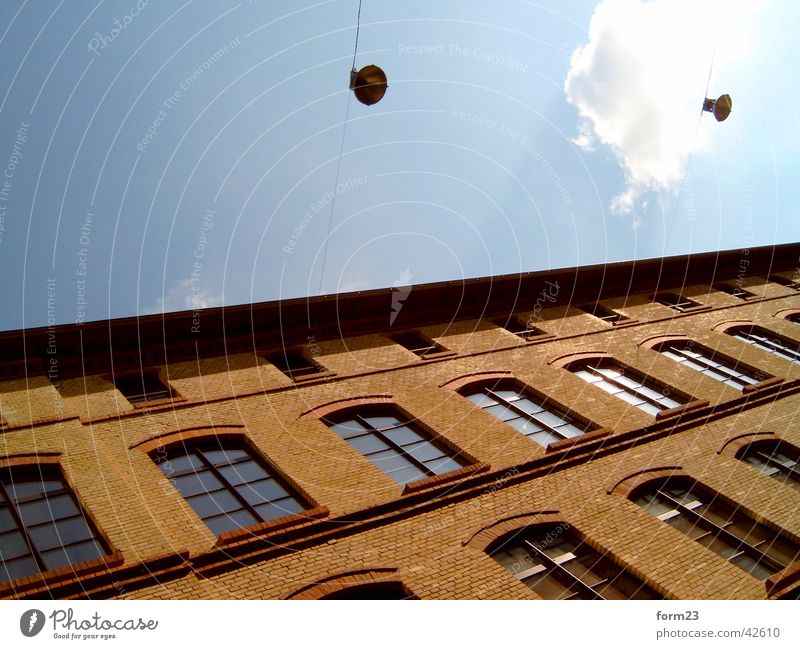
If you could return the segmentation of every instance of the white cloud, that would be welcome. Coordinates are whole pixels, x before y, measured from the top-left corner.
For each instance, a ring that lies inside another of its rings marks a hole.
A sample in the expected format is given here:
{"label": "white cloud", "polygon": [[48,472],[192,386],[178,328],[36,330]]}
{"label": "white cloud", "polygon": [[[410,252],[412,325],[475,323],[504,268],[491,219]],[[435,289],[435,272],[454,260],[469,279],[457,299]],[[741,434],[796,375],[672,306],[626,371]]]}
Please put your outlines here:
{"label": "white cloud", "polygon": [[148,313],[161,313],[186,310],[195,310],[222,305],[222,295],[210,295],[208,291],[202,288],[199,281],[186,278],[175,285],[163,296],[157,297],[154,306],[147,310]]}
{"label": "white cloud", "polygon": [[[618,213],[630,213],[647,191],[674,190],[681,180],[687,155],[707,145],[705,127],[695,134],[718,30],[719,38],[714,67],[715,73],[732,60],[743,56],[748,48],[745,36],[748,18],[756,8],[756,3],[743,1],[720,3],[701,0],[604,0],[596,8],[590,23],[588,41],[573,53],[564,87],[568,101],[577,107],[581,118],[574,144],[589,151],[599,142],[614,151],[625,177],[625,188],[612,202],[612,210]],[[709,93],[714,96],[730,91],[736,103],[735,89],[716,89],[713,76]]]}

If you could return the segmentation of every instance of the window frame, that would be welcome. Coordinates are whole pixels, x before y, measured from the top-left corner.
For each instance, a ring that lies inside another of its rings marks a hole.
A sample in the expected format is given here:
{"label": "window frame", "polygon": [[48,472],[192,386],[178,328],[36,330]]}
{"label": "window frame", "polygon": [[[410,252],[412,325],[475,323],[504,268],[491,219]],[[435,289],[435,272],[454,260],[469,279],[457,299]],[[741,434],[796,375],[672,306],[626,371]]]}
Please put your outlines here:
{"label": "window frame", "polygon": [[[762,475],[769,477],[793,489],[800,491],[800,449],[784,440],[774,439],[762,439],[752,441],[737,450],[735,457],[745,464],[752,467]],[[795,463],[791,466],[787,466],[774,458],[775,453],[781,453],[790,457]],[[747,460],[753,455],[758,455],[763,468]],[[771,447],[772,451],[768,454],[762,452],[758,447]],[[775,469],[771,473],[766,470],[768,468]]]}
{"label": "window frame", "polygon": [[[557,440],[546,445],[541,444],[531,437],[537,433],[525,434],[492,413],[486,412],[496,419],[543,448],[567,440],[577,440],[588,434],[602,430],[597,424],[567,408],[565,408],[548,397],[540,394],[515,379],[506,379],[493,382],[486,381],[471,383],[458,390],[460,395],[485,412],[487,407],[471,401],[470,397],[479,394],[485,394],[496,401],[495,405],[501,405],[517,414],[521,418],[543,429],[542,431],[557,438]],[[579,435],[567,436],[557,430],[562,426],[554,427],[545,421],[535,418],[540,412],[545,412],[562,420],[564,424],[583,429]],[[529,413],[515,404],[515,401],[509,401],[494,391],[514,390],[521,399],[527,399],[543,410],[538,413]]]}
{"label": "window frame", "polygon": [[[665,341],[653,346],[652,349],[665,357],[693,370],[702,375],[733,387],[729,381],[737,385],[736,389],[744,392],[756,385],[773,377],[772,376],[706,346],[688,338]],[[715,377],[714,373],[728,376],[724,380]],[[692,364],[701,365],[703,369],[692,368]],[[677,344],[686,345],[684,349],[675,348]],[[744,381],[739,378],[744,377],[750,381]],[[698,354],[698,358],[690,354]]]}
{"label": "window frame", "polygon": [[800,343],[756,324],[743,324],[724,329],[726,334],[749,345],[795,364],[800,364]]}
{"label": "window frame", "polygon": [[733,282],[719,282],[712,285],[713,289],[739,299],[744,300],[751,300],[758,297],[757,295],[750,291],[739,286]]}
{"label": "window frame", "polygon": [[513,314],[506,318],[497,318],[492,321],[495,325],[520,338],[528,342],[540,340],[546,337],[552,337],[552,335],[537,327],[530,325],[528,320],[524,320],[520,317]]}
{"label": "window frame", "polygon": [[[270,352],[263,355],[263,358],[279,370],[293,381],[309,380],[330,373],[319,361],[314,358],[309,358],[308,354],[301,348],[295,347],[293,348],[285,348],[279,351]],[[298,361],[299,367],[293,367],[293,361]]]}
{"label": "window frame", "polygon": [[584,304],[578,308],[588,314],[613,326],[618,326],[635,322],[636,320],[627,315],[605,306],[598,302]]}
{"label": "window frame", "polygon": [[[27,547],[27,553],[7,560],[12,561],[28,558],[32,560],[38,570],[13,577],[9,580],[0,583],[10,583],[22,578],[40,574],[46,574],[90,561],[112,560],[113,550],[108,542],[86,510],[58,464],[47,463],[14,465],[0,468],[0,496],[3,506],[8,512],[15,527],[3,532],[4,535],[15,532],[19,534]],[[100,552],[95,556],[50,567],[44,554],[63,550],[67,559],[66,549],[89,542],[90,540]],[[20,505],[26,505],[40,501],[47,502],[48,516],[42,521],[26,524],[23,516],[19,510]],[[59,529],[59,524],[74,520],[81,520],[89,537],[64,544],[62,541],[63,531]],[[48,549],[41,549],[31,534],[32,529],[50,526],[55,530],[58,545]],[[10,491],[6,486],[6,481],[14,484],[37,483],[41,485],[41,490],[18,499],[11,497]],[[50,501],[68,496],[75,513],[57,518]],[[59,482],[61,487],[48,491],[44,490],[45,482]]]}
{"label": "window frame", "polygon": [[[162,381],[159,369],[151,368],[145,368],[140,371],[123,372],[115,374],[109,377],[115,388],[133,407],[139,407],[148,404],[172,401],[181,397],[168,381]],[[155,391],[149,391],[145,389],[146,381],[152,381],[161,385],[163,389]],[[141,393],[132,393],[123,389],[140,384]],[[126,382],[130,382],[129,386],[125,386]]]}
{"label": "window frame", "polygon": [[427,359],[443,353],[449,353],[449,350],[439,343],[424,334],[420,331],[415,329],[396,333],[389,336],[390,340],[422,359]]}
{"label": "window frame", "polygon": [[691,298],[686,297],[681,293],[677,293],[670,291],[656,293],[653,298],[655,302],[680,313],[690,312],[695,309],[702,308],[706,308],[702,304]]}

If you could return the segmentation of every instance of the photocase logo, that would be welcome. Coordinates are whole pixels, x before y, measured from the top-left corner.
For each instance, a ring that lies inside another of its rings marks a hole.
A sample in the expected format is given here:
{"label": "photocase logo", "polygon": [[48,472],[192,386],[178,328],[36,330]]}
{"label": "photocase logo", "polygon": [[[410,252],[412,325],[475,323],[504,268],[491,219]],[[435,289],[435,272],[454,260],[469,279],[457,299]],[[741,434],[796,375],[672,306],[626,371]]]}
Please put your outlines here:
{"label": "photocase logo", "polygon": [[395,280],[392,284],[393,291],[392,294],[391,311],[389,325],[392,326],[397,316],[402,308],[403,304],[410,294],[412,287],[410,283],[412,275],[408,268],[401,272],[400,279]]}
{"label": "photocase logo", "polygon": [[23,635],[27,637],[34,637],[43,629],[45,622],[45,616],[43,612],[37,609],[30,609],[22,614],[20,621],[20,629]]}

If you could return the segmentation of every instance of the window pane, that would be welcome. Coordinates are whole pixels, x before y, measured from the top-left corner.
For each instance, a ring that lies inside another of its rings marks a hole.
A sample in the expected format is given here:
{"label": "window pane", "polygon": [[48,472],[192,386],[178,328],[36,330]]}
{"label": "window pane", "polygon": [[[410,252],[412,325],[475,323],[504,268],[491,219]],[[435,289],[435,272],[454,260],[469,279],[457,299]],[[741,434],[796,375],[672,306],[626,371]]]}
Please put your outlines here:
{"label": "window pane", "polygon": [[208,518],[204,521],[214,534],[218,536],[224,532],[251,526],[258,522],[250,513],[245,510],[240,510],[235,512],[223,514],[215,517]]}
{"label": "window pane", "polygon": [[0,582],[6,582],[40,572],[40,570],[32,556],[1,562],[0,563]]}
{"label": "window pane", "polygon": [[521,433],[527,436],[539,432],[544,431],[542,427],[525,419],[520,417],[520,418],[506,422]]}
{"label": "window pane", "polygon": [[364,434],[367,429],[355,420],[348,420],[348,421],[331,425],[330,428],[345,440],[351,437]]}
{"label": "window pane", "polygon": [[485,409],[486,411],[502,421],[506,421],[515,418],[519,416],[517,413],[506,406],[498,404],[499,405],[490,406]]}
{"label": "window pane", "polygon": [[242,460],[248,459],[250,456],[246,450],[233,449],[207,450],[202,452],[203,456],[211,463],[216,466],[220,466],[233,463]]}
{"label": "window pane", "polygon": [[383,451],[389,448],[386,444],[379,439],[373,434],[369,434],[363,436],[349,439],[348,443],[352,445],[355,449],[365,455],[378,452]]}
{"label": "window pane", "polygon": [[256,507],[256,510],[265,522],[273,519],[302,512],[303,508],[293,499],[287,498],[274,503],[269,503]]}
{"label": "window pane", "polygon": [[82,517],[79,516],[73,519],[62,521],[55,525],[51,523],[27,529],[36,548],[41,551],[49,550],[62,545],[67,545],[79,541],[83,541],[93,538],[91,533]]}
{"label": "window pane", "polygon": [[0,556],[4,560],[9,560],[29,554],[30,550],[22,534],[17,531],[13,531],[0,535]]}
{"label": "window pane", "polygon": [[70,495],[65,494],[54,498],[38,500],[23,504],[19,506],[19,512],[23,523],[26,527],[47,521],[73,516],[79,513]]}
{"label": "window pane", "polygon": [[374,416],[372,417],[364,417],[365,421],[375,428],[379,429],[383,428],[396,426],[400,424],[400,422],[396,417],[390,416]]}
{"label": "window pane", "polygon": [[199,457],[192,453],[187,455],[161,460],[156,462],[162,472],[168,475],[185,471],[192,468],[202,467],[203,464]]}
{"label": "window pane", "polygon": [[492,392],[496,395],[507,401],[515,401],[521,398],[521,396],[518,392],[511,390],[493,390]]}
{"label": "window pane", "polygon": [[208,470],[204,470],[199,472],[177,477],[172,480],[175,487],[181,495],[187,498],[194,495],[217,490],[223,487],[222,483]]}
{"label": "window pane", "polygon": [[261,504],[267,501],[275,500],[286,497],[289,495],[273,478],[240,486],[238,490],[239,494],[251,505]]}
{"label": "window pane", "polygon": [[4,507],[0,507],[0,533],[5,532],[9,530],[16,529],[16,523],[13,518],[9,510]]}
{"label": "window pane", "polygon": [[443,451],[437,448],[432,444],[428,442],[421,442],[421,443],[408,447],[405,449],[408,454],[421,462],[425,462],[434,459],[440,458],[444,455]]}
{"label": "window pane", "polygon": [[400,446],[404,446],[421,441],[423,438],[407,426],[402,426],[391,430],[386,430],[383,434],[394,443]]}
{"label": "window pane", "polygon": [[527,398],[522,398],[514,404],[519,408],[530,414],[536,414],[544,411],[544,409]]}
{"label": "window pane", "polygon": [[560,441],[560,439],[554,435],[548,432],[542,432],[540,433],[535,433],[529,436],[529,438],[541,446],[546,447],[550,444]]}
{"label": "window pane", "polygon": [[250,461],[240,463],[219,468],[220,473],[231,485],[236,486],[244,483],[257,481],[267,477],[267,474],[261,466],[251,459]]}
{"label": "window pane", "polygon": [[480,407],[491,405],[497,402],[489,396],[482,392],[469,395],[465,397],[477,405],[482,406]]}
{"label": "window pane", "polygon": [[400,485],[404,485],[430,477],[428,474],[413,466],[409,465],[405,467],[393,470],[388,476]]}
{"label": "window pane", "polygon": [[445,457],[445,458],[429,461],[425,463],[427,467],[433,471],[437,476],[445,473],[463,468],[463,465],[453,459]]}
{"label": "window pane", "polygon": [[242,507],[235,497],[226,491],[218,491],[212,494],[205,494],[186,499],[195,512],[202,518],[216,515],[222,512],[234,511]]}
{"label": "window pane", "polygon": [[94,541],[89,541],[65,549],[61,547],[41,554],[47,570],[52,570],[80,562],[96,559],[103,555],[102,551],[98,548]]}

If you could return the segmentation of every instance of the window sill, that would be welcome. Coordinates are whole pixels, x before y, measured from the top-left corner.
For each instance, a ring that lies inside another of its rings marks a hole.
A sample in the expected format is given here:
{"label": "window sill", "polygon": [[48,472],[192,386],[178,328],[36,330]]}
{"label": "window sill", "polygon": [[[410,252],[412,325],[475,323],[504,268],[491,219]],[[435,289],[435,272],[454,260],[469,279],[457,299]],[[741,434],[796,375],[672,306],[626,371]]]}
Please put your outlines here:
{"label": "window sill", "polygon": [[403,490],[403,495],[411,493],[415,493],[444,484],[457,481],[464,478],[480,473],[484,473],[490,469],[490,464],[483,464],[477,463],[439,475],[433,476],[420,480],[406,484]]}
{"label": "window sill", "polygon": [[42,573],[37,573],[0,584],[0,598],[10,597],[15,598],[37,594],[46,595],[51,588],[71,581],[86,578],[118,567],[124,563],[124,558],[122,553],[118,551],[113,554],[96,559],[66,566]]}
{"label": "window sill", "polygon": [[772,377],[759,383],[747,386],[742,390],[743,394],[749,394],[773,387],[780,384],[785,380],[780,377]]}
{"label": "window sill", "polygon": [[674,408],[661,411],[654,416],[657,421],[661,421],[665,419],[682,415],[688,412],[696,410],[705,407],[709,405],[709,401],[705,400],[696,400]]}
{"label": "window sill", "polygon": [[768,596],[779,596],[785,593],[781,591],[787,591],[796,586],[798,581],[800,581],[800,560],[787,567],[783,570],[769,577],[766,581],[766,588]]}
{"label": "window sill", "polygon": [[300,376],[296,378],[293,377],[289,377],[294,385],[302,384],[311,383],[315,381],[328,381],[338,376],[334,371],[326,371],[325,372],[321,372]]}
{"label": "window sill", "polygon": [[681,315],[693,314],[695,313],[712,310],[713,307],[710,305],[698,305],[696,306],[688,307],[681,310],[676,309],[670,306],[666,307],[670,309]]}
{"label": "window sill", "polygon": [[526,344],[534,344],[552,340],[556,338],[555,334],[548,333],[544,333],[539,335],[527,337],[528,338],[518,337]]}
{"label": "window sill", "polygon": [[329,515],[329,509],[323,505],[296,514],[292,514],[246,527],[222,533],[218,538],[215,545],[219,547],[234,544],[238,542],[251,540],[256,537],[261,538],[276,532],[314,520],[322,519]]}
{"label": "window sill", "polygon": [[546,447],[545,452],[548,454],[564,450],[580,444],[586,443],[604,438],[612,434],[613,430],[606,428],[602,428],[588,432],[576,437],[561,440],[550,444]]}
{"label": "window sill", "polygon": [[613,328],[621,328],[633,325],[640,324],[640,320],[633,318],[628,319],[616,322],[612,322],[611,324]]}
{"label": "window sill", "polygon": [[443,358],[451,357],[457,355],[457,352],[450,350],[443,350],[443,351],[426,354],[422,356],[416,357],[421,361],[437,360]]}

